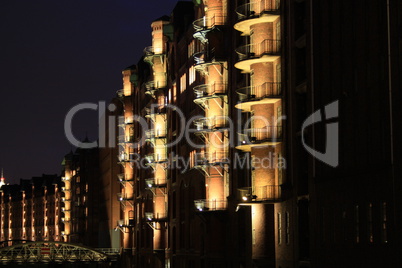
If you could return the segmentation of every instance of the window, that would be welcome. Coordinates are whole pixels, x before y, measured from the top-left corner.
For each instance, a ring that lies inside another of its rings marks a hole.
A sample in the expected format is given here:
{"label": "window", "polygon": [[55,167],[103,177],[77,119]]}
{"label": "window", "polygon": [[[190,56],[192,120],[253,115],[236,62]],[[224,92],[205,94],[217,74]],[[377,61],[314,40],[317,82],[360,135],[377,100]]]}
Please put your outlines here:
{"label": "window", "polygon": [[368,230],[368,241],[371,243],[373,243],[373,230],[372,213],[372,203],[369,203],[368,208],[367,216]]}
{"label": "window", "polygon": [[189,85],[191,85],[195,82],[196,78],[196,72],[194,66],[191,66],[189,70]]}
{"label": "window", "polygon": [[359,215],[360,217],[359,212],[359,207],[357,204],[355,207],[355,242],[358,243],[360,242],[360,226]]}
{"label": "window", "polygon": [[183,74],[180,79],[180,91],[181,93],[185,91],[186,89],[187,84],[186,81],[186,74]]}
{"label": "window", "polygon": [[289,212],[286,212],[285,215],[285,223],[286,227],[285,225],[286,231],[286,244],[289,244],[290,242],[290,217]]}
{"label": "window", "polygon": [[382,221],[381,228],[381,237],[382,243],[388,243],[387,232],[387,204],[386,202],[382,202],[381,207],[381,223]]}
{"label": "window", "polygon": [[278,244],[280,245],[282,242],[282,230],[281,215],[279,212],[277,215],[277,225],[278,225],[277,227],[278,231],[277,229],[278,235]]}

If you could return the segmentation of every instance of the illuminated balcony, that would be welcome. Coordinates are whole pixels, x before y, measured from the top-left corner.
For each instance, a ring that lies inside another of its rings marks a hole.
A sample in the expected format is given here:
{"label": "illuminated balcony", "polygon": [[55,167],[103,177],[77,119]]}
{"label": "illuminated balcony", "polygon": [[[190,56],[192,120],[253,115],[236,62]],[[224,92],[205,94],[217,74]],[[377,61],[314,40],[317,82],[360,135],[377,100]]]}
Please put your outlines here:
{"label": "illuminated balcony", "polygon": [[129,144],[127,143],[132,143],[134,142],[134,138],[131,136],[122,135],[118,136],[118,144],[120,145]]}
{"label": "illuminated balcony", "polygon": [[211,99],[218,98],[222,98],[226,96],[227,94],[227,84],[219,83],[215,83],[213,84],[204,84],[194,87],[195,98],[194,102],[199,105],[203,108],[207,108],[208,106],[206,102]]}
{"label": "illuminated balcony", "polygon": [[122,89],[118,90],[116,92],[117,97],[121,99],[124,98],[124,90]]}
{"label": "illuminated balcony", "polygon": [[145,156],[147,162],[146,165],[148,166],[155,167],[155,165],[160,164],[166,164],[168,161],[167,157],[164,155],[160,154],[156,154],[156,155],[152,153],[153,154],[147,154],[149,155]]}
{"label": "illuminated balcony", "polygon": [[157,179],[151,178],[145,180],[145,187],[146,189],[151,191],[155,196],[159,194],[166,195],[167,193],[167,188],[166,190],[167,184],[167,183],[166,179]]}
{"label": "illuminated balcony", "polygon": [[194,120],[194,124],[196,127],[196,134],[198,133],[213,132],[225,130],[228,128],[228,122],[227,117],[223,116],[217,116],[215,117],[202,117]]}
{"label": "illuminated balcony", "polygon": [[198,153],[195,155],[194,162],[194,168],[204,168],[210,166],[224,165],[228,163],[230,163],[229,162],[226,151],[217,151],[219,152],[207,153]]}
{"label": "illuminated balcony", "polygon": [[167,213],[161,213],[145,212],[145,220],[149,222],[163,222],[168,220]]}
{"label": "illuminated balcony", "polygon": [[280,54],[281,46],[281,41],[279,40],[266,39],[260,43],[256,44],[250,44],[242,46],[236,49],[236,53],[238,54],[238,61],[235,65],[236,68],[244,71],[245,72],[250,72],[251,70],[250,68],[252,64],[268,62],[272,62],[278,59]]}
{"label": "illuminated balcony", "polygon": [[119,164],[123,164],[133,162],[136,160],[136,154],[132,153],[126,154],[128,153],[123,152],[118,155],[118,162]]}
{"label": "illuminated balcony", "polygon": [[234,28],[242,33],[242,35],[250,35],[251,31],[250,26],[261,23],[273,22],[277,20],[280,16],[280,0],[261,0],[244,4],[237,7],[236,10],[238,21],[234,26]]}
{"label": "illuminated balcony", "polygon": [[118,126],[122,128],[124,128],[128,125],[132,125],[133,123],[133,117],[128,117],[126,118],[119,118]]}
{"label": "illuminated balcony", "polygon": [[199,19],[198,19],[193,22],[193,25],[195,32],[193,35],[194,38],[198,39],[203,43],[204,43],[208,42],[207,35],[207,33],[213,30],[216,26],[223,25],[225,21],[225,17],[221,16],[205,17],[205,16]]}
{"label": "illuminated balcony", "polygon": [[237,92],[240,101],[241,102],[234,106],[245,111],[249,113],[252,109],[252,105],[260,104],[264,104],[275,103],[281,100],[282,88],[281,83],[275,82],[267,82],[263,84],[258,86],[251,86],[238,89]]}
{"label": "illuminated balcony", "polygon": [[126,206],[127,202],[128,203],[132,206],[134,206],[133,199],[134,201],[134,197],[132,195],[130,196],[126,194],[118,193],[117,196],[118,201],[124,206]]}
{"label": "illuminated balcony", "polygon": [[201,212],[221,211],[225,211],[227,208],[227,200],[225,199],[209,199],[211,200],[205,199],[197,199],[199,200],[194,200],[196,211]]}
{"label": "illuminated balcony", "polygon": [[123,186],[125,187],[126,186],[126,182],[128,182],[132,187],[133,185],[134,180],[133,178],[129,179],[126,177],[124,173],[119,174],[116,176],[118,176],[118,180],[122,185]]}
{"label": "illuminated balcony", "polygon": [[151,119],[154,120],[156,115],[166,115],[167,111],[166,107],[162,105],[156,108],[154,107],[153,109],[149,108],[145,108],[146,115],[144,116]]}
{"label": "illuminated balcony", "polygon": [[217,65],[222,63],[215,57],[215,48],[213,48],[209,51],[205,50],[198,52],[194,53],[193,56],[195,64],[194,66],[195,70],[196,70],[202,73],[207,73],[207,67],[211,66],[212,65]]}
{"label": "illuminated balcony", "polygon": [[150,46],[144,49],[144,61],[147,62],[152,65],[154,64],[154,58],[158,56],[159,57],[163,56],[164,55],[166,50],[162,47],[156,48],[158,47],[154,47]]}
{"label": "illuminated balcony", "polygon": [[156,139],[162,139],[166,138],[166,134],[167,134],[165,130],[157,129],[159,130],[149,129],[151,130],[146,130],[145,133],[146,141],[152,141]]}
{"label": "illuminated balcony", "polygon": [[155,87],[155,82],[152,80],[145,83],[145,94],[152,96],[154,99],[155,97],[155,93],[157,90]]}
{"label": "illuminated balcony", "polygon": [[245,187],[238,189],[239,199],[239,203],[243,203],[262,202],[273,203],[282,201],[282,195],[281,186],[277,185],[267,185],[263,186]]}
{"label": "illuminated balcony", "polygon": [[243,129],[243,133],[239,133],[239,139],[240,145],[235,148],[237,149],[245,151],[250,151],[251,147],[258,146],[271,145],[275,145],[279,144],[282,140],[282,126],[269,126],[262,128],[257,128]]}
{"label": "illuminated balcony", "polygon": [[134,217],[132,217],[127,220],[121,219],[117,221],[117,227],[120,228],[127,227],[131,227],[135,226],[135,222]]}

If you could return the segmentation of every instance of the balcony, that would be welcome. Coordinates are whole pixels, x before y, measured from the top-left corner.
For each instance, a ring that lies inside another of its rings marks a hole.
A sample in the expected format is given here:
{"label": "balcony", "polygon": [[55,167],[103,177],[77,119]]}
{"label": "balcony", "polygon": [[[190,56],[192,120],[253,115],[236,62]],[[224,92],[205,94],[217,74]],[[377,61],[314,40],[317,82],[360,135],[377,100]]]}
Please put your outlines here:
{"label": "balcony", "polygon": [[199,200],[194,200],[195,207],[198,212],[205,212],[218,211],[222,211],[226,210],[227,206],[227,200],[225,199],[197,199]]}
{"label": "balcony", "polygon": [[246,151],[250,151],[252,147],[256,146],[271,145],[276,145],[280,143],[282,139],[282,126],[269,126],[262,128],[257,128],[243,129],[243,133],[239,133],[239,139],[240,145],[235,148],[237,149]]}
{"label": "balcony", "polygon": [[194,133],[199,133],[212,132],[224,130],[228,128],[228,121],[226,116],[218,116],[214,117],[203,117],[195,119],[194,122],[193,122],[196,128],[196,132]]}
{"label": "balcony", "polygon": [[198,39],[203,43],[204,43],[208,42],[207,35],[208,32],[213,30],[216,26],[223,25],[224,25],[225,21],[225,17],[221,16],[218,16],[206,17],[205,16],[199,19],[198,19],[193,22],[193,27],[195,31],[193,35],[194,38]]}
{"label": "balcony", "polygon": [[244,4],[237,7],[236,10],[238,22],[234,26],[235,29],[243,33],[242,35],[250,35],[250,26],[259,23],[273,22],[279,18],[280,12],[280,0],[259,0],[261,1],[256,1]]}
{"label": "balcony", "polygon": [[236,53],[238,54],[239,61],[258,58],[262,57],[266,55],[279,55],[281,47],[281,41],[279,40],[270,39],[266,39],[260,43],[256,44],[250,44],[242,46],[236,49]]}
{"label": "balcony", "polygon": [[153,65],[154,61],[154,57],[156,56],[160,56],[164,55],[164,54],[166,50],[164,46],[159,48],[157,47],[149,46],[144,49],[144,61],[149,63],[149,64]]}
{"label": "balcony", "polygon": [[158,130],[151,129],[149,130],[145,130],[145,135],[146,141],[153,141],[155,139],[161,139],[166,138],[166,134],[167,134],[165,130],[157,129]]}
{"label": "balcony", "polygon": [[198,153],[195,155],[194,162],[194,168],[203,168],[209,166],[223,165],[229,163],[229,160],[227,156],[227,152],[225,151],[217,151],[219,152],[207,153]]}
{"label": "balcony", "polygon": [[153,153],[145,156],[147,162],[146,165],[151,166],[155,166],[157,164],[164,164],[168,162],[168,160],[166,156],[161,154],[156,154],[156,155]]}
{"label": "balcony", "polygon": [[167,221],[167,213],[161,213],[145,212],[145,220],[149,222],[160,222]]}
{"label": "balcony", "polygon": [[146,188],[150,189],[151,188],[163,188],[167,186],[167,181],[166,179],[162,179],[158,178],[157,179],[151,178],[145,180]]}
{"label": "balcony", "polygon": [[136,154],[134,153],[130,153],[128,154],[124,152],[123,152],[118,155],[118,163],[123,164],[127,163],[128,162],[134,162],[136,159]]}
{"label": "balcony", "polygon": [[266,98],[280,98],[282,93],[281,84],[280,82],[267,82],[259,86],[250,86],[241,88],[237,90],[237,93],[241,102],[256,101]]}
{"label": "balcony", "polygon": [[211,65],[216,65],[221,63],[215,56],[215,48],[211,48],[213,49],[200,51],[193,54],[194,61],[195,63],[194,68],[198,71],[202,73],[207,73],[207,67]]}
{"label": "balcony", "polygon": [[132,185],[133,187],[133,183],[134,179],[133,178],[129,179],[126,177],[124,173],[119,174],[116,176],[118,176],[118,180],[122,185],[123,187],[126,186],[126,182],[129,182],[131,186]]}
{"label": "balcony", "polygon": [[238,194],[239,194],[238,198],[240,203],[263,202],[267,202],[271,203],[278,202],[282,201],[282,195],[281,186],[277,185],[267,185],[263,186],[245,187],[238,189]]}
{"label": "balcony", "polygon": [[195,103],[204,107],[206,106],[205,103],[208,99],[217,98],[221,98],[227,94],[227,84],[221,83],[216,83],[212,84],[205,84],[199,85],[194,87],[195,99],[194,101]]}
{"label": "balcony", "polygon": [[118,90],[116,92],[117,97],[121,99],[124,98],[124,90],[122,89]]}
{"label": "balcony", "polygon": [[124,227],[131,227],[135,226],[135,222],[133,217],[127,220],[121,219],[117,221],[117,227],[123,228]]}
{"label": "balcony", "polygon": [[264,104],[275,103],[281,100],[282,90],[282,84],[279,82],[267,82],[263,84],[258,86],[250,86],[241,88],[237,90],[237,95],[238,93],[240,103],[234,106],[245,111],[249,113],[252,109],[251,105],[260,104]]}
{"label": "balcony", "polygon": [[130,143],[134,143],[134,138],[132,136],[120,135],[118,137],[118,144],[121,145],[127,144]]}
{"label": "balcony", "polygon": [[156,96],[154,95],[157,90],[155,87],[155,83],[154,80],[152,80],[145,83],[145,94],[152,96],[153,98]]}

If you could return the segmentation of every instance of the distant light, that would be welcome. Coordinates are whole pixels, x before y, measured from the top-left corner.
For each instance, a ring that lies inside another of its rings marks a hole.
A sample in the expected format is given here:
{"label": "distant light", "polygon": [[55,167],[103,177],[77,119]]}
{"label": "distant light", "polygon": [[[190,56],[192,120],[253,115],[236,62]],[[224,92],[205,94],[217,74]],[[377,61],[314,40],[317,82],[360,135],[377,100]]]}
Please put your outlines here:
{"label": "distant light", "polygon": [[243,196],[242,198],[244,201],[248,201],[248,197],[247,196]]}

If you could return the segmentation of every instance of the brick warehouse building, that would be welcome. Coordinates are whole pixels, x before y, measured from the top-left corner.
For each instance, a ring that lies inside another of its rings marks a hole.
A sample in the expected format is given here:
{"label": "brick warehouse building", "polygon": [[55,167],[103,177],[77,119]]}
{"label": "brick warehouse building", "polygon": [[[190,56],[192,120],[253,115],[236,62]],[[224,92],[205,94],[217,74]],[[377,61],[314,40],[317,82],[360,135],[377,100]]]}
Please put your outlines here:
{"label": "brick warehouse building", "polygon": [[[399,267],[402,263],[399,256],[401,236],[401,188],[400,101],[402,4],[394,0],[353,1],[275,0],[239,1],[223,0],[196,0],[178,3],[170,15],[158,18],[151,23],[152,44],[144,50],[144,55],[140,62],[123,70],[123,88],[113,102],[119,108],[110,115],[121,114],[121,118],[116,125],[118,147],[99,149],[99,173],[95,174],[97,153],[86,155],[92,161],[77,158],[76,154],[67,155],[64,164],[62,204],[64,211],[63,235],[72,242],[80,242],[93,247],[122,247],[124,267],[355,267]],[[15,192],[18,211],[22,198],[18,189],[7,186],[2,192],[2,237],[9,236],[8,217],[21,218],[19,213],[10,213],[8,192]],[[333,167],[318,160],[326,150],[338,149],[339,157]],[[179,137],[186,129],[181,123],[182,113],[191,130],[188,135],[193,144]],[[318,110],[324,111],[314,115],[315,124],[304,124],[305,120]],[[334,111],[328,105],[336,101],[338,109]],[[85,184],[81,182],[83,174],[88,174]],[[315,158],[307,152],[315,149]],[[99,194],[90,196],[91,188]],[[91,234],[85,232],[92,229],[99,231]],[[80,209],[83,204],[93,209]]]}
{"label": "brick warehouse building", "polygon": [[[179,2],[169,17],[163,16],[151,23],[152,45],[144,49],[144,57],[138,64],[123,71],[123,88],[118,95],[124,105],[124,121],[121,126],[119,162],[122,168],[119,176],[122,186],[119,196],[123,211],[120,225],[123,235],[123,247],[129,249],[135,267],[393,267],[401,261],[397,256],[399,233],[397,227],[401,218],[397,200],[400,152],[396,136],[401,127],[395,124],[400,115],[399,107],[394,105],[399,98],[400,49],[400,4],[394,1],[373,1],[369,4],[357,1],[284,1],[264,0],[251,2],[239,1],[209,0],[205,1]],[[310,156],[306,148],[313,148],[322,153],[326,150],[326,123],[339,127],[339,161],[334,168]],[[328,114],[328,122],[315,124],[303,129],[303,123],[312,113],[332,103],[339,108],[335,115]],[[193,130],[189,136],[197,146],[191,146],[184,139],[171,146],[183,130],[179,111],[183,112]],[[235,159],[251,162],[248,168],[237,168]],[[181,159],[189,159],[189,169],[178,168]],[[146,127],[135,121],[133,115],[145,117]],[[274,155],[268,167],[257,161]],[[146,159],[146,168],[138,166],[138,159]],[[137,144],[143,138],[144,144]]]}

